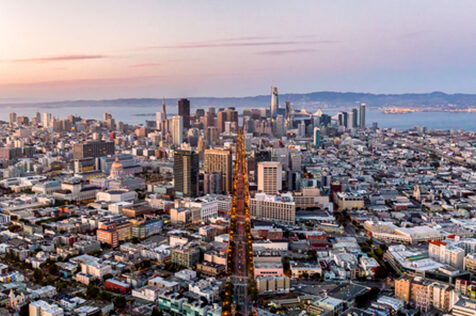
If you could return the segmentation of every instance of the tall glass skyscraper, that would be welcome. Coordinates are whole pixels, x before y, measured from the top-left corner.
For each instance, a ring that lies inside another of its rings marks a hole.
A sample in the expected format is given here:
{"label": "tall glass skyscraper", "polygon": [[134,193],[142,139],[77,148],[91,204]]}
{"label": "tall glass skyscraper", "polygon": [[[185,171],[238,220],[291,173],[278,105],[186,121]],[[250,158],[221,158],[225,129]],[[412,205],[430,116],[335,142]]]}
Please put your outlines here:
{"label": "tall glass skyscraper", "polygon": [[271,90],[271,104],[270,113],[271,117],[272,117],[277,114],[278,114],[279,110],[278,95],[278,91],[277,87],[272,87]]}
{"label": "tall glass skyscraper", "polygon": [[365,129],[365,122],[366,108],[366,104],[364,103],[363,102],[360,106],[360,127],[361,129]]}

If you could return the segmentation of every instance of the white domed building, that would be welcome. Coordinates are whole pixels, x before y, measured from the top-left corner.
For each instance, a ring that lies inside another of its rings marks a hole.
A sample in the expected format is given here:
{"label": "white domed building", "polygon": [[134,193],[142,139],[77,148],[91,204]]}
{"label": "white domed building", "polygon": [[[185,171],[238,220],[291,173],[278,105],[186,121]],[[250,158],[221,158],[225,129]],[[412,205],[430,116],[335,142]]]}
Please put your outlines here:
{"label": "white domed building", "polygon": [[116,156],[115,160],[111,167],[110,172],[110,177],[115,178],[117,178],[123,176],[124,172],[124,169],[122,164],[119,160],[118,156]]}

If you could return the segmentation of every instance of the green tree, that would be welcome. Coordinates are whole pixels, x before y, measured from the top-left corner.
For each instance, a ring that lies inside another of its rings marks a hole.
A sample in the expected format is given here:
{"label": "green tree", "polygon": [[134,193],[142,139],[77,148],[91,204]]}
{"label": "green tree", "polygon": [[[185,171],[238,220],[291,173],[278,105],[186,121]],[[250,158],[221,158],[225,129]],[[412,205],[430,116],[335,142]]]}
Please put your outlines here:
{"label": "green tree", "polygon": [[92,299],[96,298],[99,294],[100,290],[99,289],[97,286],[91,283],[90,283],[87,288],[86,294],[88,298]]}
{"label": "green tree", "polygon": [[48,267],[48,273],[52,275],[57,276],[59,275],[59,267],[54,263],[52,264]]}
{"label": "green tree", "polygon": [[112,298],[112,294],[110,292],[106,291],[101,291],[99,296],[102,300],[110,302]]}
{"label": "green tree", "polygon": [[311,250],[308,250],[307,254],[308,256],[308,260],[316,260],[317,258],[317,251],[313,249],[309,249]]}
{"label": "green tree", "polygon": [[127,303],[125,297],[121,296],[116,296],[114,299],[114,304],[116,308],[121,309],[125,307]]}
{"label": "green tree", "polygon": [[105,281],[114,277],[113,276],[111,273],[108,273],[103,276],[103,280]]}
{"label": "green tree", "polygon": [[376,248],[374,252],[375,254],[378,258],[382,258],[383,256],[383,250],[380,248]]}
{"label": "green tree", "polygon": [[39,283],[43,280],[44,276],[42,270],[41,270],[37,268],[34,269],[34,275],[33,273],[34,280],[37,282],[35,283]]}
{"label": "green tree", "polygon": [[375,273],[374,278],[378,280],[381,280],[387,278],[389,274],[389,270],[383,266],[380,266],[375,269]]}
{"label": "green tree", "polygon": [[151,313],[151,316],[163,316],[163,312],[161,311],[156,307],[154,307]]}

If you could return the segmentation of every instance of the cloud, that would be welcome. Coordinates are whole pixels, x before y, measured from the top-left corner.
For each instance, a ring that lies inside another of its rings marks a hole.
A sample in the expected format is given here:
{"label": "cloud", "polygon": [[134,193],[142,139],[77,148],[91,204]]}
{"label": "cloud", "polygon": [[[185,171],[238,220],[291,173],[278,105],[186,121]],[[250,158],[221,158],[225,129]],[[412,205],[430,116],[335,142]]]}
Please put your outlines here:
{"label": "cloud", "polygon": [[280,50],[264,51],[257,53],[260,55],[276,56],[283,55],[293,54],[306,53],[313,52],[317,50],[309,49],[292,49],[290,50]]}
{"label": "cloud", "polygon": [[215,48],[238,47],[243,47],[276,46],[289,46],[298,45],[321,44],[331,44],[338,43],[341,41],[327,40],[316,40],[298,41],[294,40],[280,41],[265,40],[267,41],[254,41],[256,40],[250,41],[251,40],[244,41],[240,39],[234,39],[230,40],[207,41],[201,42],[193,42],[179,43],[174,45],[158,46],[148,47],[148,49],[186,49],[209,48]]}
{"label": "cloud", "polygon": [[133,68],[144,67],[154,67],[162,65],[159,63],[144,63],[142,64],[138,64],[130,65],[129,67]]}
{"label": "cloud", "polygon": [[40,63],[55,62],[68,61],[81,60],[98,59],[109,58],[108,56],[102,55],[59,55],[61,56],[45,57],[37,58],[17,59],[9,60],[10,62],[21,63]]}

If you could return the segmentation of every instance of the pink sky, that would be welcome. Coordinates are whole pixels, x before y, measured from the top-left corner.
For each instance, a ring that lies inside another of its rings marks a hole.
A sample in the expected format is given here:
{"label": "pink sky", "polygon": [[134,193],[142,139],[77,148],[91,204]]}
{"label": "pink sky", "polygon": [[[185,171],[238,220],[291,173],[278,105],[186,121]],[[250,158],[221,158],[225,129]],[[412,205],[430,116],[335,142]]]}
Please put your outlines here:
{"label": "pink sky", "polygon": [[0,100],[23,99],[92,99],[129,97],[242,96],[268,93],[273,80],[282,92],[307,92],[324,90],[387,93],[444,91],[476,93],[475,67],[476,1],[436,1],[431,0],[369,1],[207,1],[125,1],[121,0],[83,1],[76,0],[0,1]]}

